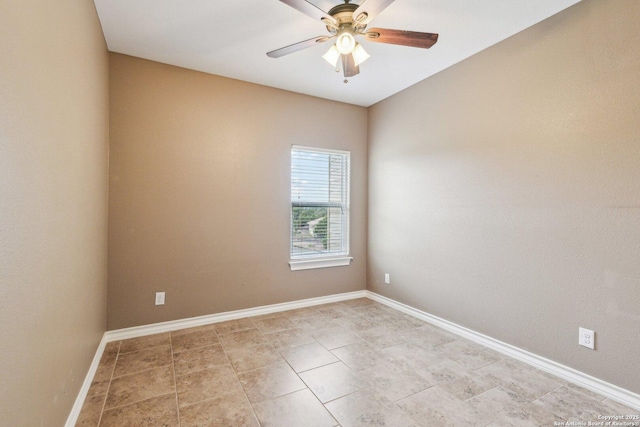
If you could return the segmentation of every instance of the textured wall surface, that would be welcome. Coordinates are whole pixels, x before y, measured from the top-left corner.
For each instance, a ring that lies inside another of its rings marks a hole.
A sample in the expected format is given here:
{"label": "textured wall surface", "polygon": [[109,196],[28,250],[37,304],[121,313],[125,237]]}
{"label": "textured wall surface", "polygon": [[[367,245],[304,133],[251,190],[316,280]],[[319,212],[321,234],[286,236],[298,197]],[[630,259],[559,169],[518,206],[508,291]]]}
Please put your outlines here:
{"label": "textured wall surface", "polygon": [[[587,0],[372,107],[369,116],[369,174],[368,289],[577,369],[633,391],[640,392],[638,362],[640,351],[640,102],[640,2],[633,0],[610,2]],[[579,325],[596,331],[596,352],[577,345]],[[391,285],[384,285],[384,271],[391,274]]]}
{"label": "textured wall surface", "polygon": [[1,1],[0,8],[0,340],[0,426],[60,426],[64,424],[86,374],[106,326],[108,139],[108,54],[93,2],[73,0],[48,1]]}
{"label": "textured wall surface", "polygon": [[[160,64],[117,54],[111,54],[111,111],[108,329],[114,329],[365,289],[366,283],[366,151],[367,109],[324,100]],[[289,268],[290,150],[293,144],[349,150],[352,154],[351,195],[351,253],[354,258],[351,266],[292,272]],[[166,305],[154,306],[155,291],[166,291]]]}

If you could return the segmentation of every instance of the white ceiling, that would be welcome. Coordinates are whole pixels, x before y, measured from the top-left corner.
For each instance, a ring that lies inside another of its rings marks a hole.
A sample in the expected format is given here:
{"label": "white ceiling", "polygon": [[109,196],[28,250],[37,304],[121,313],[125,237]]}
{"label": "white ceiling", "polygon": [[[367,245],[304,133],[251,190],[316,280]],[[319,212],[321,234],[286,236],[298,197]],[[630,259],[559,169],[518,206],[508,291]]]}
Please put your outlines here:
{"label": "white ceiling", "polygon": [[[333,100],[364,106],[370,106],[578,2],[578,0],[396,0],[369,24],[369,28],[376,27],[438,33],[439,41],[429,50],[361,41],[371,57],[360,66],[360,74],[343,83],[344,77],[321,58],[331,45],[326,43],[276,59],[267,57],[266,52],[317,36],[328,34],[325,27],[320,23],[277,0],[94,0],[109,50],[116,52],[213,74]],[[341,0],[308,0],[326,12]]]}

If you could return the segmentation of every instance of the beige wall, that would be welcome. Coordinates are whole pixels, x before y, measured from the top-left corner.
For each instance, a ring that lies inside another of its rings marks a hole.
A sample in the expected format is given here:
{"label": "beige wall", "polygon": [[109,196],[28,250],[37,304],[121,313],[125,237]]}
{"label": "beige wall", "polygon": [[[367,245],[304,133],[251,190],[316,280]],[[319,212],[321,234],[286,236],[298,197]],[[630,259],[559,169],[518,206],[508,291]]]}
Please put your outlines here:
{"label": "beige wall", "polygon": [[1,1],[0,10],[0,341],[0,424],[4,426],[59,426],[64,424],[86,374],[106,326],[108,106],[108,54],[93,2],[68,0],[50,1]]}
{"label": "beige wall", "polygon": [[[587,0],[370,108],[369,121],[369,230],[368,289],[640,393],[640,244],[640,1],[630,0],[610,2]],[[596,352],[577,346],[579,325],[596,330]],[[391,273],[391,286],[383,283],[383,272]]]}
{"label": "beige wall", "polygon": [[[109,265],[108,328],[114,329],[365,289],[366,281],[366,109],[196,72],[117,54],[111,54]],[[352,151],[351,216],[351,247],[354,261],[347,267],[291,272],[288,265],[289,237],[289,198],[290,148],[293,144],[343,149]],[[155,291],[166,291],[166,306],[154,306]]]}

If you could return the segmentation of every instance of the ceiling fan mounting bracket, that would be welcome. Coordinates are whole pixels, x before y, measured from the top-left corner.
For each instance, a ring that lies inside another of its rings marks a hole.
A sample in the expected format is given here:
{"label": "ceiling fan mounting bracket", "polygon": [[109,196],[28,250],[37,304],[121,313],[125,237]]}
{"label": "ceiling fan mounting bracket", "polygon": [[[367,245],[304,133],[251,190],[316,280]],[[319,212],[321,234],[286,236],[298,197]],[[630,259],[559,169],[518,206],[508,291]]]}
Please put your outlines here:
{"label": "ceiling fan mounting bracket", "polygon": [[329,10],[328,14],[341,24],[353,21],[353,13],[359,6],[355,4],[346,3],[342,4],[336,6]]}
{"label": "ceiling fan mounting bracket", "polygon": [[[353,13],[360,7],[356,4],[352,4],[346,1],[346,3],[338,5],[329,10],[328,14],[336,21],[337,25],[328,24],[327,29],[330,33],[335,34],[344,30],[349,30],[354,34],[361,34],[367,25],[360,22],[366,21],[367,16],[366,12],[361,13],[354,19]],[[324,20],[323,21],[326,25],[328,23]]]}

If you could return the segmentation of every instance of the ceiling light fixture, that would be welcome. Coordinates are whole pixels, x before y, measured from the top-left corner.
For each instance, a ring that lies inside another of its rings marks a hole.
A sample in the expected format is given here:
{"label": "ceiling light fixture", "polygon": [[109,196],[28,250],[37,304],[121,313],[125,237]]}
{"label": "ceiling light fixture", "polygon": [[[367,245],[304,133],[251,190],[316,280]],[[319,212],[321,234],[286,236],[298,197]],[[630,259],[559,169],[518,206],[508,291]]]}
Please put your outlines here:
{"label": "ceiling light fixture", "polygon": [[[353,56],[354,64],[356,67],[368,59],[370,56],[360,44],[357,42],[355,46],[352,50],[351,55]],[[337,67],[338,62],[340,58],[341,54],[338,47],[336,45],[332,45],[330,49],[323,55],[323,59],[325,59],[328,63],[334,67]]]}

